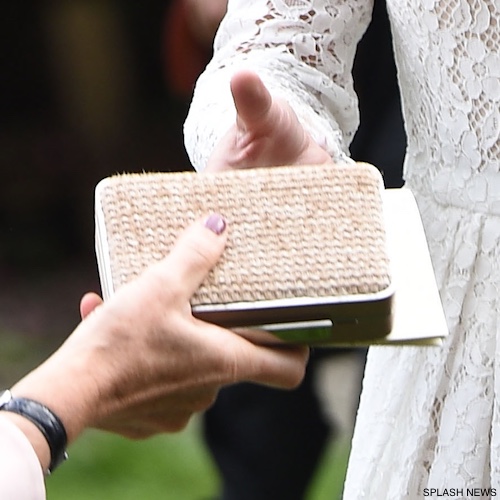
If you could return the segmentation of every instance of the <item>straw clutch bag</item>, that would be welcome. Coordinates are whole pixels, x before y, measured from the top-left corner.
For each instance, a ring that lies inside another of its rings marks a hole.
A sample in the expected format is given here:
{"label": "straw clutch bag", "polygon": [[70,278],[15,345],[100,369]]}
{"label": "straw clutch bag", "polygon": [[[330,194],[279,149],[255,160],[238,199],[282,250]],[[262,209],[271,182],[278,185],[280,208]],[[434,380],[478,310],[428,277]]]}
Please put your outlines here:
{"label": "straw clutch bag", "polygon": [[228,223],[228,244],[221,260],[192,299],[193,314],[199,318],[228,327],[256,326],[265,328],[288,340],[313,344],[343,341],[359,341],[382,337],[391,331],[393,289],[387,253],[382,201],[383,183],[378,170],[369,164],[262,168],[216,173],[197,174],[193,172],[119,175],[102,180],[96,188],[96,247],[103,293],[106,298],[120,286],[136,277],[145,267],[166,255],[180,232],[196,218],[212,212],[222,213]]}

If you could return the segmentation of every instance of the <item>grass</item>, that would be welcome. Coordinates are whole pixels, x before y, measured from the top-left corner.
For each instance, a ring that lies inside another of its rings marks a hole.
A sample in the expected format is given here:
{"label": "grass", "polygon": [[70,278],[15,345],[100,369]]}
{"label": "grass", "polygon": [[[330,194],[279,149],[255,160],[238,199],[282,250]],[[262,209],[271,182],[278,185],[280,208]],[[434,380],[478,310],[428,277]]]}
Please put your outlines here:
{"label": "grass", "polygon": [[197,426],[193,425],[181,434],[160,436],[141,442],[130,441],[116,436],[95,431],[89,432],[78,441],[70,450],[70,460],[47,481],[48,499],[53,500],[63,499],[82,500],[111,500],[116,499],[125,500],[141,498],[148,499],[183,500],[208,499],[214,496],[218,486],[217,473],[199,437]]}
{"label": "grass", "polygon": [[[199,419],[195,418],[184,432],[172,435],[162,435],[143,441],[132,441],[104,432],[88,431],[69,449],[70,459],[47,480],[48,500],[135,500],[139,498],[149,500],[216,500],[219,489],[219,476],[202,439]],[[8,387],[28,369],[34,366],[53,349],[45,339],[37,340],[0,332],[0,387]],[[335,500],[340,498],[349,448],[349,438],[344,437],[329,445],[312,483],[306,500]]]}
{"label": "grass", "polygon": [[[199,420],[195,419],[185,431],[179,434],[159,436],[145,441],[135,442],[97,431],[88,431],[70,450],[70,458],[47,482],[48,500],[64,500],[70,498],[74,500],[130,500],[140,498],[151,500],[205,500],[216,499],[219,486],[218,473],[204,445],[200,432]],[[334,500],[340,497],[348,451],[348,439],[343,439],[329,447],[312,483],[307,500]]]}

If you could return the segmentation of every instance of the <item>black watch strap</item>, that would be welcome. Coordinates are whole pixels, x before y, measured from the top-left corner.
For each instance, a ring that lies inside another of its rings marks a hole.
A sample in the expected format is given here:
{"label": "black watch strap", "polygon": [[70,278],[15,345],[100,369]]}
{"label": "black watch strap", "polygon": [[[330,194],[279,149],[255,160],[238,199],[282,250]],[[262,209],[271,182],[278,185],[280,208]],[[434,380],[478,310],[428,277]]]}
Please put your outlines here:
{"label": "black watch strap", "polygon": [[49,475],[60,463],[67,459],[66,446],[67,448],[67,435],[63,424],[59,417],[48,408],[42,404],[27,398],[18,398],[12,397],[11,391],[4,391],[0,396],[0,410],[12,412],[20,415],[31,421],[40,431],[44,436],[49,446],[51,455],[51,460],[48,471]]}

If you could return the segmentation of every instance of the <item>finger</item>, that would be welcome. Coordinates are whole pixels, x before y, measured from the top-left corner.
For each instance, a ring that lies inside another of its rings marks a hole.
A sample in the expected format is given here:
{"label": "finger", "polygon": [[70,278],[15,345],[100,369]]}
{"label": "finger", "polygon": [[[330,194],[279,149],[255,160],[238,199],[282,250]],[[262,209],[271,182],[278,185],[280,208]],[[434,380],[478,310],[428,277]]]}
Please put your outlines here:
{"label": "finger", "polygon": [[240,128],[245,131],[251,128],[257,128],[268,119],[269,113],[272,107],[272,98],[269,92],[257,74],[250,71],[240,71],[234,75],[231,81],[231,89],[237,113],[237,123]]}
{"label": "finger", "polygon": [[84,319],[92,312],[103,303],[102,298],[97,294],[93,292],[90,292],[85,294],[82,298],[80,302],[80,314],[82,319]]}
{"label": "finger", "polygon": [[263,331],[254,330],[250,341],[238,334],[242,332],[247,336],[251,330],[240,330],[236,333],[211,324],[204,323],[200,321],[198,327],[205,331],[204,338],[209,338],[223,346],[218,351],[226,356],[227,364],[223,362],[221,366],[230,366],[230,383],[243,382],[253,382],[268,386],[289,389],[297,387],[303,379],[307,362],[309,357],[309,347],[280,343],[279,338],[272,344],[253,344],[254,340],[269,341],[269,336]]}
{"label": "finger", "polygon": [[161,277],[167,280],[169,288],[176,294],[179,300],[189,299],[199,287],[210,271],[216,265],[222,254],[227,240],[226,233],[226,222],[220,214],[212,214],[204,219],[199,220],[189,227],[180,235],[170,253],[165,259],[148,270],[148,272],[158,273]]}
{"label": "finger", "polygon": [[284,389],[292,389],[297,387],[303,380],[307,363],[309,356],[309,348],[304,346],[286,346],[281,346],[270,347],[262,346],[254,346],[258,352],[255,357],[248,366],[249,372],[247,380],[253,382],[273,387]]}

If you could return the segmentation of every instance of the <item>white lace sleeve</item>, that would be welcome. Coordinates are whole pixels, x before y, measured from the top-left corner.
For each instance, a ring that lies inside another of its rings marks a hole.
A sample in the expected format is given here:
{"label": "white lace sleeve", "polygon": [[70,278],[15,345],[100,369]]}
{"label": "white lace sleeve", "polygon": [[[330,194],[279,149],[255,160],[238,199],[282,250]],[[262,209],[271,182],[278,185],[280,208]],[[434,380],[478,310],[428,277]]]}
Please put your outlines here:
{"label": "white lace sleeve", "polygon": [[325,148],[334,159],[345,160],[350,142],[358,124],[357,100],[352,85],[351,71],[356,46],[370,19],[373,0],[229,0],[228,11],[216,37],[214,57],[198,81],[189,113],[184,127],[186,147],[192,163],[197,170],[202,170],[215,145],[234,122],[235,113],[228,82],[236,70],[245,68],[256,71],[274,96],[285,98],[294,109],[302,123],[318,144]]}

